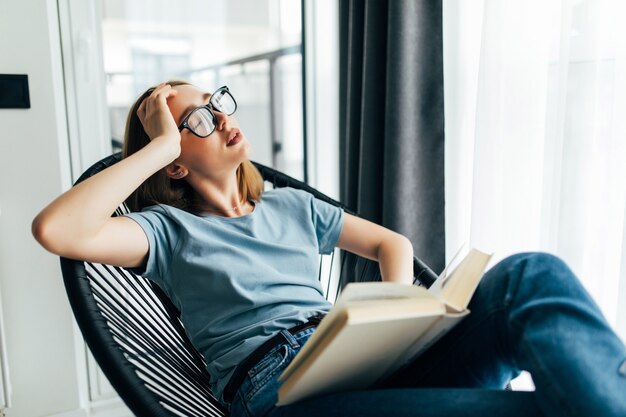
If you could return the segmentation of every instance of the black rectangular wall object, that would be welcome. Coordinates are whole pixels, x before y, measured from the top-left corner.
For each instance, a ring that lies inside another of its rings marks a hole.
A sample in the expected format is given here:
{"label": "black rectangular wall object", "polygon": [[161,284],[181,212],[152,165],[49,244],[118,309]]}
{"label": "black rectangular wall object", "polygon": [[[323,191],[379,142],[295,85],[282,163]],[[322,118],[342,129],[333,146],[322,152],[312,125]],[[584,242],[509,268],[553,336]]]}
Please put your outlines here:
{"label": "black rectangular wall object", "polygon": [[28,76],[25,74],[0,74],[0,109],[21,109],[30,108],[29,90],[28,83]]}

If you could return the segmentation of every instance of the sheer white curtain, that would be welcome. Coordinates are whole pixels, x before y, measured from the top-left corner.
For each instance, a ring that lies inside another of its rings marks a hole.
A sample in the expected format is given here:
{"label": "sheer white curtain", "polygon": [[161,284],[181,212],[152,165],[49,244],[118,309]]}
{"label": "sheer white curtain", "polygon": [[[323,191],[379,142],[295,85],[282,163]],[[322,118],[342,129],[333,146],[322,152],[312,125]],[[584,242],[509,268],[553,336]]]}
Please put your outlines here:
{"label": "sheer white curtain", "polygon": [[562,257],[580,278],[618,332],[626,339],[626,68],[626,2],[619,0],[488,0],[479,1],[444,0],[444,47],[446,106],[446,212],[447,254],[452,256],[463,242],[495,253],[496,260],[519,251],[546,251]]}

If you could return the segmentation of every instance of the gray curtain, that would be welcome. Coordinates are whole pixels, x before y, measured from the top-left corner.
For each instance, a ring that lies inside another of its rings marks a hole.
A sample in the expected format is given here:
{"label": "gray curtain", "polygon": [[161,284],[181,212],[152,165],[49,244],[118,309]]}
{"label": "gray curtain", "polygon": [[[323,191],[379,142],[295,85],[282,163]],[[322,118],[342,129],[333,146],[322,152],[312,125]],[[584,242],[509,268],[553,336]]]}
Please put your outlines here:
{"label": "gray curtain", "polygon": [[[341,200],[361,216],[405,235],[412,241],[416,255],[438,273],[444,268],[445,258],[444,179],[444,131],[442,5],[440,0],[340,0],[340,146]],[[345,271],[343,276],[352,281],[373,279]],[[355,267],[348,262],[348,268]]]}

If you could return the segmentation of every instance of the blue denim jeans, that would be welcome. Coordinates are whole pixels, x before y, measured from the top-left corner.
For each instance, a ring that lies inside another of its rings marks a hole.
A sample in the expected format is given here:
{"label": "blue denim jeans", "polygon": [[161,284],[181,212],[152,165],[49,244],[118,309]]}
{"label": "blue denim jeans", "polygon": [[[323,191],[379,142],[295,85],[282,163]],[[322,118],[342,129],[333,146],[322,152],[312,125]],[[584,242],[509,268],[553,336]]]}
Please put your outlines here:
{"label": "blue denim jeans", "polygon": [[[422,417],[465,416],[604,416],[626,416],[626,348],[612,330],[593,301],[567,266],[557,258],[545,253],[518,254],[503,260],[486,273],[470,305],[471,314],[415,361],[371,389],[326,395],[286,406],[276,407],[278,383],[277,379],[315,329],[309,329],[295,335],[284,332],[287,342],[274,348],[251,370],[239,389],[230,407],[231,416],[418,416]],[[520,369],[531,372],[536,388],[536,392],[508,392],[502,390],[508,381],[520,373]]]}

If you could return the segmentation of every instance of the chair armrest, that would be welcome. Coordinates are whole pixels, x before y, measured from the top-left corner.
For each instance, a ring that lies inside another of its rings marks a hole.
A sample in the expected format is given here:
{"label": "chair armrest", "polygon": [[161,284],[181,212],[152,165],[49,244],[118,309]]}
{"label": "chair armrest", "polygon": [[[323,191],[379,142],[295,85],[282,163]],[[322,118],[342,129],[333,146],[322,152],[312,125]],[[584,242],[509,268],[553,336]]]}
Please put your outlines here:
{"label": "chair armrest", "polygon": [[413,263],[414,285],[420,285],[429,288],[435,281],[438,277],[425,263],[418,258],[414,256]]}

